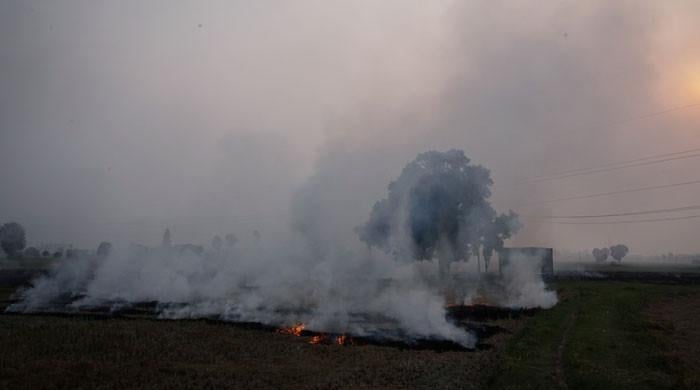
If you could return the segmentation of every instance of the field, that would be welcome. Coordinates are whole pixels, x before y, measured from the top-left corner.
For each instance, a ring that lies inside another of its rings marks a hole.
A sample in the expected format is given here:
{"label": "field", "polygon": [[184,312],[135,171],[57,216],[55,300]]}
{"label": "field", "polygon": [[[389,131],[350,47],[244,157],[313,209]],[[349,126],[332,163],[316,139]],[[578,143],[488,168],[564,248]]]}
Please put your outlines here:
{"label": "field", "polygon": [[[654,278],[647,280],[638,277],[634,280],[560,280],[552,283],[560,294],[560,303],[551,310],[512,312],[456,308],[455,318],[479,331],[481,342],[475,351],[454,350],[438,343],[414,346],[362,342],[355,345],[310,345],[310,335],[295,336],[277,333],[272,329],[253,324],[231,324],[206,320],[167,321],[136,314],[113,317],[96,314],[70,315],[0,315],[0,388],[200,388],[376,388],[617,389],[628,388],[643,389],[700,388],[700,285],[694,279]],[[0,292],[0,302],[5,302],[15,286],[6,285]]]}

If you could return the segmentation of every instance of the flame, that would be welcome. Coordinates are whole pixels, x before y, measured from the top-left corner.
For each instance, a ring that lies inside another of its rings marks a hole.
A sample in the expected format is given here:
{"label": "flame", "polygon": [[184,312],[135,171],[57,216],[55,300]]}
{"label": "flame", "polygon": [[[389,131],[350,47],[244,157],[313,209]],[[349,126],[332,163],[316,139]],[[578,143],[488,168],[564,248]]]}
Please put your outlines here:
{"label": "flame", "polygon": [[323,343],[326,339],[326,336],[324,335],[314,335],[316,336],[312,336],[310,342],[309,340],[309,344],[319,344]]}
{"label": "flame", "polygon": [[[353,339],[345,335],[339,335],[332,338],[325,334],[321,333],[311,336],[308,344],[332,344],[333,342],[338,345],[350,345],[354,344]],[[305,329],[305,323],[299,323],[290,327],[284,328],[280,328],[276,330],[277,333],[298,336],[302,336],[302,333]]]}
{"label": "flame", "polygon": [[277,330],[277,332],[283,334],[287,334],[297,336],[301,336],[304,329],[305,329],[305,325],[303,323],[299,323],[289,328],[281,328]]}

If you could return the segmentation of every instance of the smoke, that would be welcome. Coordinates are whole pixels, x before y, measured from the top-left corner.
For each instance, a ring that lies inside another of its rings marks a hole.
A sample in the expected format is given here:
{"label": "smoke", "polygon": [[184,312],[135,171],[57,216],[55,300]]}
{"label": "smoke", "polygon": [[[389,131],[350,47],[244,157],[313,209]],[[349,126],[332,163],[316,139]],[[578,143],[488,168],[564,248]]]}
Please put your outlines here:
{"label": "smoke", "polygon": [[[697,1],[604,1],[573,2],[545,1],[535,7],[512,2],[435,0],[337,1],[304,0],[281,4],[270,2],[179,2],[176,6],[166,1],[101,3],[67,0],[61,3],[30,0],[0,2],[0,134],[1,220],[17,220],[27,228],[32,244],[61,242],[89,248],[101,241],[154,242],[164,225],[200,243],[221,231],[272,230],[302,180],[319,172],[324,189],[337,194],[323,218],[344,214],[341,220],[357,227],[400,166],[422,150],[458,148],[493,171],[495,182],[493,205],[525,215],[651,209],[694,202],[692,191],[586,200],[559,205],[525,206],[521,203],[589,192],[593,187],[608,190],[651,184],[653,177],[683,182],[694,175],[693,165],[678,163],[528,186],[516,185],[529,177],[686,148],[697,141],[698,110],[684,110],[615,126],[628,119],[697,101],[689,86],[698,68]],[[587,250],[613,237],[639,253],[662,250],[643,236],[664,239],[666,250],[690,252],[696,249],[692,221],[678,222],[677,234],[668,235],[660,225],[606,227],[558,226],[532,222],[516,238],[518,244]]]}
{"label": "smoke", "polygon": [[[77,310],[98,307],[117,309],[144,302],[157,302],[157,313],[163,318],[192,318],[211,317],[229,321],[258,322],[280,326],[302,322],[311,330],[395,339],[439,338],[473,348],[476,338],[446,319],[445,278],[442,262],[417,263],[409,250],[390,255],[365,248],[358,240],[334,235],[341,233],[333,227],[344,223],[323,218],[323,205],[331,194],[317,191],[322,178],[315,177],[298,193],[293,204],[294,221],[286,235],[267,237],[254,231],[253,238],[236,243],[230,240],[226,246],[214,245],[203,253],[194,245],[172,245],[169,229],[160,247],[152,249],[136,246],[112,252],[108,256],[63,260],[50,274],[35,281],[33,287],[19,293],[20,302],[8,307],[9,311]],[[509,307],[550,307],[556,303],[556,294],[548,292],[537,271],[526,267],[506,274],[504,293]],[[486,169],[479,167],[473,177],[462,166],[470,162],[460,150],[447,153],[457,165],[446,169],[437,151],[422,155],[433,158],[443,180],[465,179],[482,190],[474,194],[471,187],[462,184],[467,197],[453,200],[481,205],[491,182]],[[472,272],[456,271],[466,277],[460,289],[474,291],[479,283],[479,276]],[[407,242],[416,239],[410,229],[394,229],[391,240]],[[467,208],[463,226],[484,224],[486,216],[476,216]],[[442,205],[443,199],[438,197],[419,206],[426,212]],[[403,201],[401,214],[416,213],[418,205]],[[425,161],[418,160],[406,166],[415,168]],[[434,234],[449,234],[441,229]],[[423,176],[430,176],[423,166]],[[433,190],[445,187],[438,185]]]}
{"label": "smoke", "polygon": [[397,262],[382,256],[335,253],[321,258],[312,250],[296,242],[265,242],[260,243],[251,242],[224,253],[210,252],[200,255],[163,247],[144,251],[133,248],[115,252],[103,259],[64,260],[51,273],[36,280],[31,288],[20,293],[21,301],[9,307],[9,311],[67,311],[98,307],[120,308],[142,302],[158,302],[157,311],[162,318],[193,318],[210,317],[230,321],[250,321],[280,326],[303,322],[307,329],[393,339],[435,338],[451,340],[469,347],[473,346],[475,339],[445,319],[444,299],[414,264]]}
{"label": "smoke", "polygon": [[547,290],[541,275],[541,264],[539,258],[522,254],[516,254],[511,257],[509,265],[502,270],[506,288],[504,298],[503,305],[507,307],[518,308],[550,308],[554,306],[558,300],[556,292]]}

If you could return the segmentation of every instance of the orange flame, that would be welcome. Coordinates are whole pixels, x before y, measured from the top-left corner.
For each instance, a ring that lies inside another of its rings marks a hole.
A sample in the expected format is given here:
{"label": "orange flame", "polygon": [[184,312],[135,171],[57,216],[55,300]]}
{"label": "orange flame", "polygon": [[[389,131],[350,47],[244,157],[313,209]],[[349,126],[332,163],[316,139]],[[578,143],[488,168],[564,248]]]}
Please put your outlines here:
{"label": "orange flame", "polygon": [[352,344],[352,340],[350,339],[345,335],[344,335],[337,336],[336,341],[336,343],[339,345],[345,345],[348,343]]}
{"label": "orange flame", "polygon": [[323,343],[326,339],[326,336],[324,335],[314,335],[316,336],[312,336],[310,341],[308,342],[311,344],[319,344]]}
{"label": "orange flame", "polygon": [[296,336],[301,336],[304,329],[305,329],[305,325],[302,323],[300,323],[288,328],[281,328],[276,331],[279,333],[284,334],[288,334]]}

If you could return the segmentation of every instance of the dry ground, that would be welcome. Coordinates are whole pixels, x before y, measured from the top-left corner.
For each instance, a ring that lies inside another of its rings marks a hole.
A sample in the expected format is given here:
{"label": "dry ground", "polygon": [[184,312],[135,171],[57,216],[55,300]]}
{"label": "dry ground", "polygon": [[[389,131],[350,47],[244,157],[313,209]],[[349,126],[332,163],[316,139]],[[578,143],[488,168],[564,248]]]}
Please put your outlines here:
{"label": "dry ground", "polygon": [[349,346],[307,344],[309,338],[280,334],[267,330],[253,329],[208,321],[161,321],[146,319],[103,319],[93,316],[85,316],[1,315],[0,320],[0,369],[2,373],[0,386],[7,388],[40,388],[47,387],[70,388],[200,388],[470,388],[481,387],[498,359],[499,346],[503,345],[506,337],[500,335],[493,348],[474,352],[418,350],[373,345]]}
{"label": "dry ground", "polygon": [[661,338],[670,339],[670,344],[666,354],[667,359],[674,365],[679,365],[685,368],[681,371],[685,374],[681,377],[681,386],[690,389],[700,389],[700,294],[685,294],[665,298],[653,303],[647,310],[647,315],[655,326],[655,330]]}
{"label": "dry ground", "polygon": [[[279,334],[267,328],[202,320],[176,321],[156,320],[144,315],[114,317],[92,314],[68,315],[0,315],[0,388],[246,388],[390,388],[442,388],[618,389],[697,388],[700,357],[700,285],[673,277],[641,281],[557,281],[561,302],[553,309],[513,316],[470,309],[457,312],[457,318],[469,318],[472,326],[482,323],[482,348],[472,351],[458,351],[438,348],[426,349],[376,345],[309,345],[309,338]],[[0,312],[13,288],[0,286]]]}

